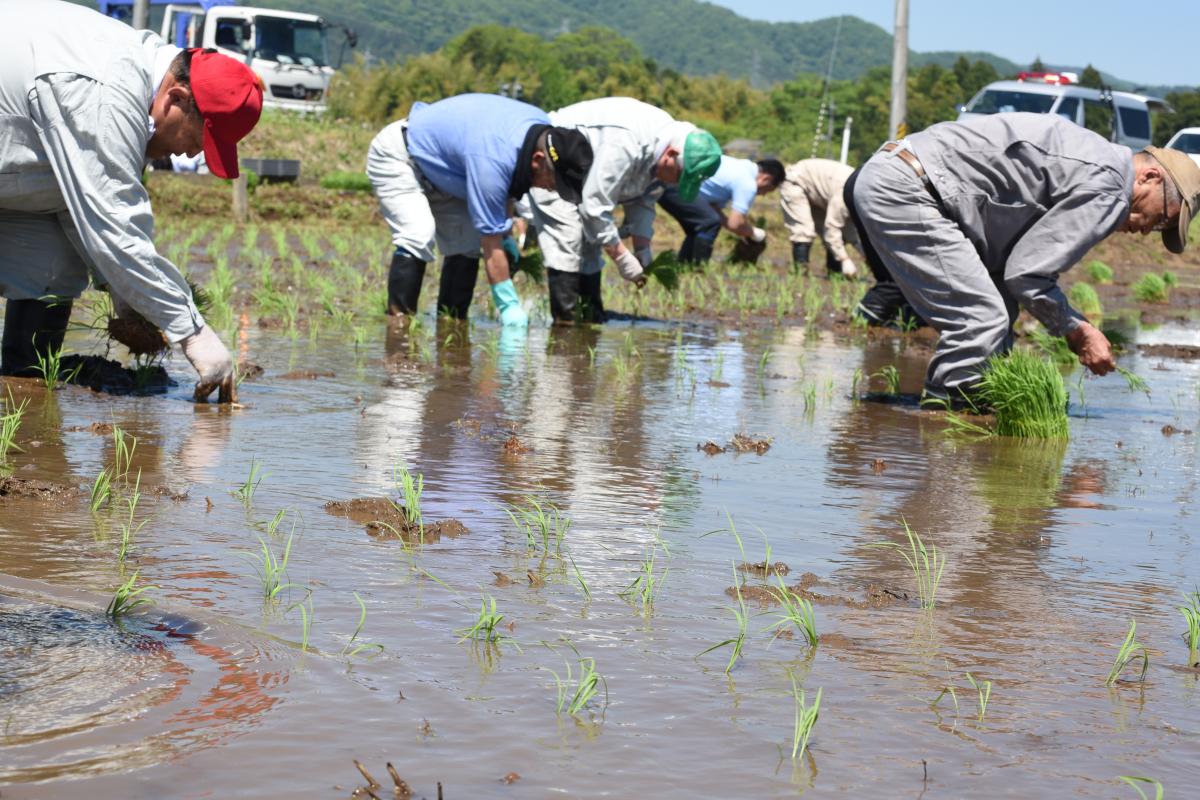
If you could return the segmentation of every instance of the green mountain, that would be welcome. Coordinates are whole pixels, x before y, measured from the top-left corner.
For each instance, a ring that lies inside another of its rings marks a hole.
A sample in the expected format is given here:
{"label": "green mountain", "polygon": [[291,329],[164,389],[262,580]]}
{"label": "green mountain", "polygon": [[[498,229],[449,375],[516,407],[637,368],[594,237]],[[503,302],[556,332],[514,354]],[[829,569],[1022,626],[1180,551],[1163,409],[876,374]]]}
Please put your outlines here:
{"label": "green mountain", "polygon": [[[386,60],[435,50],[473,25],[493,23],[513,27],[548,38],[587,25],[609,26],[638,45],[642,52],[664,67],[692,75],[727,74],[763,86],[791,79],[801,72],[825,74],[836,35],[838,41],[833,76],[839,79],[856,79],[871,68],[891,63],[892,34],[853,15],[800,23],[773,23],[748,19],[727,9],[695,0],[604,0],[488,0],[253,0],[258,5],[320,14],[331,22],[347,25],[359,34],[359,52]],[[912,53],[912,64],[937,63],[950,66],[959,53]],[[969,58],[983,57],[1003,74],[1016,72],[1016,64],[990,54],[968,54]]]}

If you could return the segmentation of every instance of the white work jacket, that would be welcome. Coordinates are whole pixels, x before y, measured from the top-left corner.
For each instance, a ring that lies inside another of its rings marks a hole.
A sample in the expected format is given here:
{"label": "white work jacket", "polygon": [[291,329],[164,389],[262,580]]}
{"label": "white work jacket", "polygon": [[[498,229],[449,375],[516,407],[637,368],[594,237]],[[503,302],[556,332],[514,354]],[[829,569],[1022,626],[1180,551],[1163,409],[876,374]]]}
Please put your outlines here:
{"label": "white work jacket", "polygon": [[[196,333],[203,324],[185,280],[175,265],[157,253],[153,240],[153,219],[149,196],[141,180],[150,133],[149,110],[157,88],[154,78],[156,59],[167,46],[157,35],[135,29],[85,8],[56,0],[0,0],[0,181],[0,211],[47,214],[68,212],[87,260],[111,290],[177,342]],[[0,271],[39,269],[41,265],[12,263],[0,257]],[[44,251],[53,253],[62,242],[46,241]],[[8,237],[0,213],[0,243]]]}
{"label": "white work jacket", "polygon": [[632,236],[651,239],[658,193],[653,190],[655,165],[659,155],[659,135],[675,122],[667,112],[632,98],[614,97],[584,101],[550,113],[551,124],[564,127],[578,127],[588,139],[593,148],[593,163],[585,182],[579,207],[583,222],[585,239],[606,247],[616,246],[621,239],[613,214],[616,204],[623,204],[625,212],[624,226]]}

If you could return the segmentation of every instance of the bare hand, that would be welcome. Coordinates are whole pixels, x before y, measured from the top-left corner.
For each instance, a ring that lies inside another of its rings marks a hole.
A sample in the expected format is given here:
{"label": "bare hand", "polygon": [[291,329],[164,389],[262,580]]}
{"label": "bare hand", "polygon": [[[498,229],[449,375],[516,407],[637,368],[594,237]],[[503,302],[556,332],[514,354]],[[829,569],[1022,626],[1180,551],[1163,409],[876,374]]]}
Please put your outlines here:
{"label": "bare hand", "polygon": [[1110,342],[1099,329],[1087,322],[1080,322],[1077,328],[1065,337],[1072,351],[1078,356],[1080,363],[1093,373],[1102,376],[1117,369]]}

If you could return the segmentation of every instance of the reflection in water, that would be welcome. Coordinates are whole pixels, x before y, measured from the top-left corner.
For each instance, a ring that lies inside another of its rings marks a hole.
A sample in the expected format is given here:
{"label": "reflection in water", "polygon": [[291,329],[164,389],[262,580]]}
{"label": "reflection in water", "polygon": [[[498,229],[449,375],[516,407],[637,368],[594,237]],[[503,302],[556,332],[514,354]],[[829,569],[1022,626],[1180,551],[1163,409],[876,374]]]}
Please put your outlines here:
{"label": "reflection in water", "polygon": [[173,632],[190,624],[177,619],[151,630],[140,620],[117,623],[102,616],[0,595],[0,705],[4,710],[0,733],[6,755],[0,780],[25,781],[119,771],[154,764],[198,747],[211,747],[252,728],[279,700],[267,692],[283,678],[281,673],[260,673],[253,665],[262,652],[235,657],[225,646]]}

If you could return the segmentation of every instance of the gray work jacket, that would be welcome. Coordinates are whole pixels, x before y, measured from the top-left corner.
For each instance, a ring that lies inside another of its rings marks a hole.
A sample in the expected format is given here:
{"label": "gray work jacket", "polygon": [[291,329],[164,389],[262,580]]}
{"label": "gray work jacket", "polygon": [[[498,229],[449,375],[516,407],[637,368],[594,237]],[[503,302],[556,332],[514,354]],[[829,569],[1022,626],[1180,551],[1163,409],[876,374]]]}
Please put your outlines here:
{"label": "gray work jacket", "polygon": [[925,168],[948,217],[956,221],[993,275],[1002,275],[1006,289],[1055,336],[1074,330],[1079,318],[1056,283],[1059,275],[1079,261],[1093,246],[1115,231],[1128,217],[1135,176],[1131,151],[1054,114],[1005,113],[936,125],[908,137],[908,143]]}
{"label": "gray work jacket", "polygon": [[592,144],[594,159],[585,182],[579,209],[583,219],[585,239],[609,248],[619,243],[620,236],[612,213],[618,203],[625,209],[625,225],[633,236],[652,239],[658,193],[653,191],[654,169],[659,153],[659,135],[675,122],[667,112],[633,98],[613,97],[580,102],[550,113],[552,125],[579,128]]}
{"label": "gray work jacket", "polygon": [[[157,87],[153,83],[155,63],[165,45],[157,35],[133,28],[80,6],[48,0],[0,0],[0,173],[0,210],[42,213],[69,212],[88,260],[114,293],[163,330],[172,343],[192,335],[204,324],[182,275],[173,263],[157,253],[153,240],[153,219],[149,197],[141,179],[150,134],[148,113]],[[29,269],[45,268],[35,263]]]}

